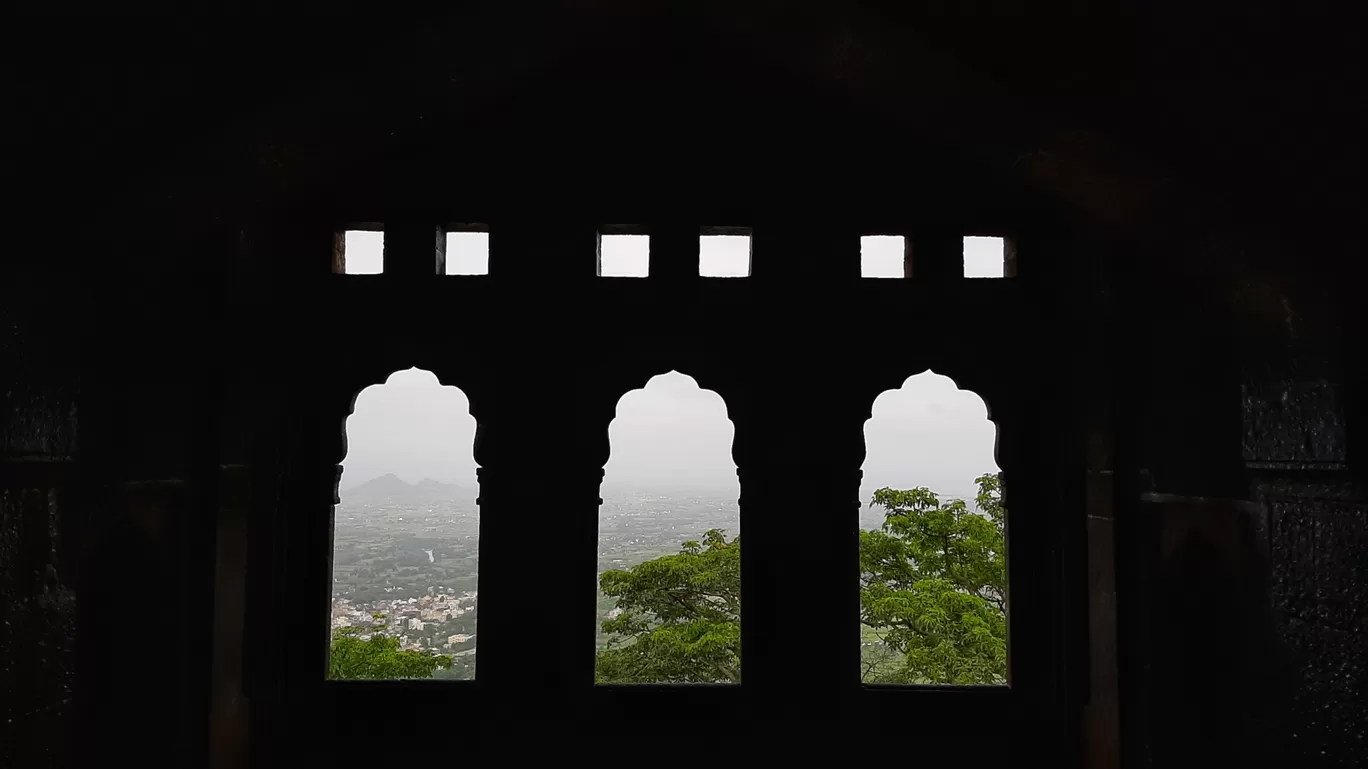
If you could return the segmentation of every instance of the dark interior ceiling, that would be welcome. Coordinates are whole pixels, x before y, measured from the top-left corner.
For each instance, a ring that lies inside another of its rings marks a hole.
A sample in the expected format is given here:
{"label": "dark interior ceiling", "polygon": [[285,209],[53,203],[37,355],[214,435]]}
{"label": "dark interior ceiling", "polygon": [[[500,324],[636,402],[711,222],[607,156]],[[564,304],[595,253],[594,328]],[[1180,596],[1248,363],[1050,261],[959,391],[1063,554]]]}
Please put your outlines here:
{"label": "dark interior ceiling", "polygon": [[[638,200],[654,179],[660,201],[700,168],[747,166],[769,191],[858,180],[879,164],[900,184],[959,168],[1023,181],[1112,224],[1139,224],[1163,209],[1200,205],[1204,216],[1222,216],[1298,233],[1361,217],[1362,66],[1353,27],[1299,6],[1296,19],[1256,4],[1225,3],[1191,15],[1174,3],[1110,4],[1082,15],[1032,3],[1029,16],[1009,4],[985,5],[977,15],[865,3],[568,2],[532,12],[519,5],[469,3],[421,20],[334,4],[327,16],[200,22],[64,20],[30,26],[26,51],[9,68],[17,77],[19,173],[29,201],[64,219],[75,205],[107,223],[127,220],[130,204],[175,214],[180,227],[228,216],[246,200],[280,207],[296,196],[351,195],[379,182],[374,173],[406,156],[442,155],[474,181],[504,179],[521,201],[542,192],[548,206],[592,181],[597,169],[615,167],[624,200]],[[728,186],[736,200],[762,194],[733,180]]]}

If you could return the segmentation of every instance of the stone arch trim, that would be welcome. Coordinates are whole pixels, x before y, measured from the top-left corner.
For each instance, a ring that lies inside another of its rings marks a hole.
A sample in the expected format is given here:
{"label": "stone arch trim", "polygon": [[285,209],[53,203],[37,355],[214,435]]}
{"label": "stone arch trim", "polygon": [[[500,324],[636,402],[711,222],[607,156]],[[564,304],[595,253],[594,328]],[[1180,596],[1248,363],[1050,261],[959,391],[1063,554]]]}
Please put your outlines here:
{"label": "stone arch trim", "polygon": [[487,389],[484,373],[479,365],[454,365],[449,361],[436,356],[402,354],[386,354],[350,359],[336,369],[325,401],[328,412],[338,419],[338,438],[336,462],[342,462],[346,454],[345,422],[355,412],[355,404],[361,393],[369,387],[383,385],[392,374],[411,368],[416,368],[432,372],[442,386],[457,387],[469,400],[469,412],[476,421],[478,438],[485,398],[481,397]]}
{"label": "stone arch trim", "polygon": [[873,417],[872,410],[875,402],[883,393],[900,389],[909,378],[928,372],[948,378],[960,391],[969,392],[979,397],[985,405],[987,419],[995,425],[994,458],[1000,469],[1006,470],[1002,448],[1005,434],[1013,431],[1011,415],[1014,411],[1010,404],[1013,392],[1018,390],[1012,385],[1017,376],[1003,376],[1000,367],[985,359],[943,352],[939,354],[909,356],[905,362],[896,360],[871,368],[869,375],[859,381],[859,390],[851,406],[859,408],[862,462],[864,457],[864,424]]}
{"label": "stone arch trim", "polygon": [[312,379],[320,391],[315,414],[323,430],[319,437],[318,472],[328,476],[332,503],[337,504],[343,466],[348,450],[346,426],[361,393],[371,386],[383,385],[393,373],[411,368],[417,368],[432,372],[442,386],[454,386],[465,394],[469,403],[469,412],[476,421],[475,444],[472,448],[478,464],[480,438],[484,422],[481,418],[488,390],[487,371],[480,363],[455,365],[447,356],[410,349],[389,349],[370,347],[345,356],[333,356]]}
{"label": "stone arch trim", "polygon": [[700,389],[713,392],[722,399],[727,417],[733,426],[732,459],[739,466],[738,448],[744,445],[744,436],[747,423],[747,379],[727,361],[686,353],[672,353],[620,359],[593,372],[587,377],[584,407],[586,414],[586,430],[592,431],[587,462],[601,468],[606,464],[611,454],[609,428],[616,415],[618,405],[628,393],[645,388],[652,378],[674,371],[694,379]]}

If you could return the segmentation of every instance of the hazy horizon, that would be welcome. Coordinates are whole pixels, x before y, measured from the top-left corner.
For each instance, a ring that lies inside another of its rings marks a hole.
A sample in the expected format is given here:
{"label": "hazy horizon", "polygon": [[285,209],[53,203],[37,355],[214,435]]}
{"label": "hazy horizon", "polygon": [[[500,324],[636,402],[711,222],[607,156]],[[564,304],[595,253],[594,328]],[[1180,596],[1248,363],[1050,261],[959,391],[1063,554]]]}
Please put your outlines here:
{"label": "hazy horizon", "polygon": [[[874,403],[873,416],[865,425],[867,452],[860,500],[867,506],[873,490],[882,487],[908,488],[925,485],[943,496],[972,496],[975,477],[998,470],[993,455],[995,431],[982,400],[971,392],[958,390],[949,378],[927,372],[907,379],[901,389],[884,392]],[[612,453],[605,469],[604,492],[701,491],[720,493],[740,490],[731,456],[732,426],[720,395],[699,388],[692,378],[673,372],[653,378],[646,387],[624,394],[610,428]],[[411,485],[426,479],[477,489],[473,448],[475,425],[466,396],[457,387],[440,385],[434,374],[417,368],[395,372],[384,384],[363,389],[347,422],[348,451],[340,486],[344,491],[391,472]]]}
{"label": "hazy horizon", "polygon": [[[900,389],[881,394],[865,427],[867,452],[860,498],[865,506],[876,488],[927,486],[943,496],[973,496],[975,477],[998,470],[993,455],[995,432],[978,395],[957,389],[948,378],[928,372],[909,378]],[[731,455],[732,427],[719,394],[699,389],[693,379],[673,371],[622,397],[609,433],[613,452],[605,468],[604,493],[703,490],[718,493],[739,490]],[[455,387],[442,387],[431,372],[413,369],[393,373],[385,385],[366,388],[357,398],[355,410],[347,423],[348,448],[340,489],[347,490],[390,472],[412,485],[426,478],[474,489],[477,485],[472,453],[475,425],[466,396]],[[748,273],[749,237],[702,237],[699,266],[705,274],[742,275]],[[648,267],[648,237],[604,236],[600,256],[605,274],[645,275]],[[862,275],[892,278],[903,276],[904,241],[901,237],[871,236],[862,238]],[[488,233],[452,232],[447,240],[449,273],[481,274],[488,270]],[[965,237],[963,253],[965,277],[1002,276],[1004,242],[999,238]],[[383,232],[347,232],[347,272],[376,273],[383,271]]]}

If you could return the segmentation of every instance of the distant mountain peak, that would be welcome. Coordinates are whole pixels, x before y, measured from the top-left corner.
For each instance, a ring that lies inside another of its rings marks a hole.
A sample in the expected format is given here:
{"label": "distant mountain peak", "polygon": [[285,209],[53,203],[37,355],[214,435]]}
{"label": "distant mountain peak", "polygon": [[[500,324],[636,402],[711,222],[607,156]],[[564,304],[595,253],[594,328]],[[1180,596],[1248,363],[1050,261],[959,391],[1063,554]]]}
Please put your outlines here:
{"label": "distant mountain peak", "polygon": [[340,495],[346,501],[376,500],[415,501],[463,501],[473,499],[475,495],[469,490],[458,485],[443,483],[427,477],[415,484],[408,483],[393,473],[387,473],[356,486],[341,490]]}

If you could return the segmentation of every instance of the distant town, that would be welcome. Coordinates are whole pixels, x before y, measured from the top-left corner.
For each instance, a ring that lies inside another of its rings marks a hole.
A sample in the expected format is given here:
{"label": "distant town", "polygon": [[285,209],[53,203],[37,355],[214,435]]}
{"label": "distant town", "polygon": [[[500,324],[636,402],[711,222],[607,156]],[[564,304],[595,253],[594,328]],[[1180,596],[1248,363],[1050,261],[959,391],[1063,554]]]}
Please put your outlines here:
{"label": "distant town", "polygon": [[[331,620],[333,629],[360,627],[362,638],[377,630],[399,638],[402,650],[424,650],[453,657],[452,667],[437,671],[436,678],[473,679],[478,638],[478,509],[475,489],[425,479],[414,485],[388,474],[342,492],[335,514],[334,581]],[[737,491],[616,487],[605,484],[600,508],[598,570],[625,569],[659,556],[678,552],[683,541],[699,539],[710,528],[724,529],[728,537],[740,534]],[[600,593],[597,606],[598,623],[616,616],[616,601]],[[882,509],[861,508],[860,526],[875,529],[882,521]],[[608,639],[599,631],[596,643],[601,647]]]}
{"label": "distant town", "polygon": [[[412,485],[391,474],[342,491],[335,514],[333,595],[331,618],[332,628],[363,627],[362,638],[377,630],[399,638],[403,650],[426,650],[454,657],[451,668],[437,671],[436,678],[473,679],[478,638],[478,521],[475,489],[427,480]],[[605,489],[600,514],[599,571],[626,568],[665,554],[677,552],[683,541],[697,539],[709,528],[724,528],[730,537],[740,533],[736,491]],[[598,620],[609,618],[616,608],[613,600],[599,595]]]}
{"label": "distant town", "polygon": [[391,474],[341,492],[341,502],[335,510],[333,593],[331,620],[333,628],[360,627],[364,639],[372,628],[398,638],[404,650],[428,650],[454,657],[452,667],[438,671],[438,678],[470,679],[474,677],[478,610],[478,523],[474,489],[427,480],[412,485]]}

